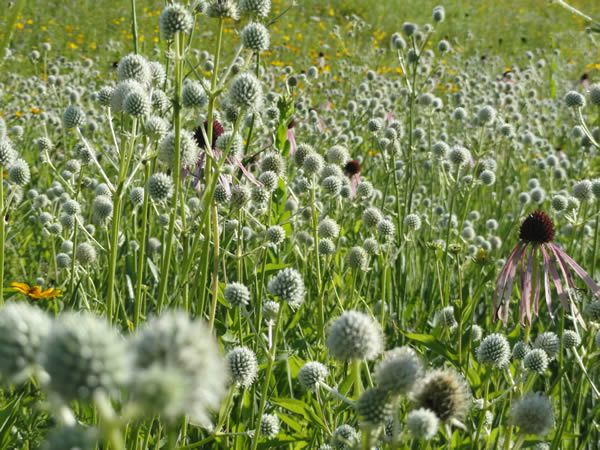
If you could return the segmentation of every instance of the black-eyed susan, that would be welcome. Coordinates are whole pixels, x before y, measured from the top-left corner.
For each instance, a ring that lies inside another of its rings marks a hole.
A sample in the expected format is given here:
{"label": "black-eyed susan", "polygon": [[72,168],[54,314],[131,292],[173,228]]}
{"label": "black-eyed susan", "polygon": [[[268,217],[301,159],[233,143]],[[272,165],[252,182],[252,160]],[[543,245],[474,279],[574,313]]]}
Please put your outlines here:
{"label": "black-eyed susan", "polygon": [[62,296],[62,291],[51,287],[42,291],[42,286],[36,285],[31,286],[26,283],[20,282],[11,282],[10,287],[13,291],[18,292],[30,298],[35,300],[46,299],[51,299],[56,298]]}

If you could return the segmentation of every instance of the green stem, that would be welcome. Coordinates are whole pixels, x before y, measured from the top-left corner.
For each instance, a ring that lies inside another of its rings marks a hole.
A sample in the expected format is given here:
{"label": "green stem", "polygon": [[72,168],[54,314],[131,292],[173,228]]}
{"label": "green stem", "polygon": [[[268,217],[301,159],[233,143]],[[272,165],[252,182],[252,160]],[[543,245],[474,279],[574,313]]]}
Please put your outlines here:
{"label": "green stem", "polygon": [[171,211],[167,235],[168,239],[162,263],[160,284],[157,308],[160,313],[164,305],[166,296],[173,244],[175,240],[174,232],[175,224],[178,213],[178,206],[181,178],[181,107],[183,64],[183,58],[180,44],[181,36],[178,32],[174,37],[175,45],[175,88],[173,106],[175,140],[174,145],[173,177],[174,185],[174,193],[171,202]]}
{"label": "green stem", "polygon": [[148,160],[145,164],[144,179],[144,197],[142,209],[142,225],[139,254],[135,296],[134,305],[135,314],[134,315],[134,324],[136,328],[139,324],[142,308],[142,286],[144,274],[146,242],[147,238],[149,205],[149,194],[147,184],[149,177],[150,179],[151,165]]}
{"label": "green stem", "polygon": [[255,432],[252,443],[251,450],[256,450],[257,448],[259,439],[263,413],[265,408],[270,382],[276,356],[277,346],[281,324],[281,320],[285,307],[285,303],[280,303],[280,307],[276,319],[274,327],[274,333],[271,351],[269,352],[265,377],[257,416],[256,417]]}

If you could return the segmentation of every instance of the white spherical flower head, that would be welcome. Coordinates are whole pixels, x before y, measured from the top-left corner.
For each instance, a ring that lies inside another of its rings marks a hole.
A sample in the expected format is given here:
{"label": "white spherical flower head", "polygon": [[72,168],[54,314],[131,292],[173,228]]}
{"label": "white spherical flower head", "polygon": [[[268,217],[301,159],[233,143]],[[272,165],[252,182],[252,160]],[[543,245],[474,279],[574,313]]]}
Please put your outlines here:
{"label": "white spherical flower head", "polygon": [[425,408],[420,408],[410,412],[407,417],[406,423],[407,427],[413,436],[417,439],[431,440],[436,435],[439,427],[439,420],[433,411]]}
{"label": "white spherical flower head", "polygon": [[185,411],[193,423],[206,426],[210,423],[209,412],[217,409],[225,392],[225,388],[229,378],[226,364],[220,355],[214,338],[203,322],[190,320],[183,312],[167,312],[161,316],[150,320],[143,325],[132,343],[135,351],[134,362],[134,370],[143,370],[155,366],[176,369],[181,373],[187,393]]}
{"label": "white spherical flower head", "polygon": [[268,291],[273,295],[280,299],[288,302],[291,307],[295,308],[299,306],[304,302],[305,294],[305,287],[303,279],[300,273],[296,269],[290,268],[286,268],[277,273],[268,283]]}
{"label": "white spherical flower head", "polygon": [[242,13],[261,18],[267,17],[271,9],[271,0],[240,0],[239,7]]}
{"label": "white spherical flower head", "polygon": [[258,371],[258,365],[255,353],[250,349],[246,347],[236,347],[227,354],[226,358],[233,383],[242,388],[249,388],[255,381]]}
{"label": "white spherical flower head", "polygon": [[405,346],[396,348],[385,353],[383,360],[376,365],[374,377],[375,381],[378,386],[394,395],[405,394],[411,391],[414,385],[422,374],[423,368],[422,362],[414,350],[409,347]]}
{"label": "white spherical flower head", "polygon": [[548,397],[540,393],[529,393],[512,404],[510,415],[512,424],[518,427],[521,433],[541,436],[545,436],[554,425],[554,416],[551,403]]}
{"label": "white spherical flower head", "polygon": [[182,33],[186,34],[190,32],[193,26],[193,18],[189,11],[182,5],[178,3],[174,3],[165,7],[159,18],[159,26],[161,33],[165,39],[169,40],[173,39],[176,33]]}
{"label": "white spherical flower head", "polygon": [[[199,149],[191,133],[185,130],[181,130],[180,135],[180,164],[182,168],[189,168],[195,166],[198,160]],[[175,158],[175,132],[171,131],[160,141],[158,158],[169,166],[170,169],[174,170]]]}
{"label": "white spherical flower head", "polygon": [[265,26],[257,22],[252,22],[245,26],[241,33],[241,38],[242,44],[245,48],[254,52],[259,53],[268,49],[270,44],[270,37],[269,32]]}
{"label": "white spherical flower head", "polygon": [[366,359],[371,360],[377,357],[383,350],[383,337],[380,325],[369,315],[356,311],[346,311],[332,323],[327,339],[327,346],[331,357],[338,360],[344,361],[362,359]]}
{"label": "white spherical flower head", "polygon": [[4,382],[20,383],[32,375],[40,360],[41,351],[50,331],[51,322],[49,317],[39,308],[23,303],[7,303],[0,311],[0,376]]}
{"label": "white spherical flower head", "polygon": [[43,356],[43,365],[50,378],[48,389],[67,402],[77,399],[91,400],[98,391],[110,396],[116,396],[128,380],[130,375],[130,360],[124,339],[104,319],[85,313],[63,313],[53,325],[45,345]]}
{"label": "white spherical flower head", "polygon": [[231,85],[229,93],[229,99],[232,105],[240,109],[247,109],[255,111],[259,109],[262,104],[263,96],[262,86],[261,83],[256,76],[247,72],[236,76]]}
{"label": "white spherical flower head", "polygon": [[328,375],[328,369],[322,363],[311,361],[313,362],[307,362],[299,371],[297,376],[300,383],[305,389],[315,391],[318,387],[319,383],[323,383]]}

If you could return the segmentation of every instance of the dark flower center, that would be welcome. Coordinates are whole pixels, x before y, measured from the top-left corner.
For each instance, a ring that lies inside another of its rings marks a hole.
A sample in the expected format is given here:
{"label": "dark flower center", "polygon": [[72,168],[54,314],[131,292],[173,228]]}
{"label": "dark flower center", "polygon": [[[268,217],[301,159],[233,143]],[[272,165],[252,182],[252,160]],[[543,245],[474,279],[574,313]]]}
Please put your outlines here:
{"label": "dark flower center", "polygon": [[553,241],[555,234],[554,224],[549,216],[544,212],[538,210],[528,215],[521,225],[519,237],[524,242],[529,242],[537,244],[547,243]]}
{"label": "dark flower center", "polygon": [[[194,139],[200,149],[206,149],[206,144],[203,131],[207,132],[208,122],[205,120],[203,124],[195,128],[194,133]],[[223,127],[219,121],[215,120],[213,122],[212,148],[214,148],[217,140],[225,131]]]}
{"label": "dark flower center", "polygon": [[344,172],[350,177],[354,175],[359,174],[361,170],[361,166],[358,160],[351,160],[346,164],[344,168]]}

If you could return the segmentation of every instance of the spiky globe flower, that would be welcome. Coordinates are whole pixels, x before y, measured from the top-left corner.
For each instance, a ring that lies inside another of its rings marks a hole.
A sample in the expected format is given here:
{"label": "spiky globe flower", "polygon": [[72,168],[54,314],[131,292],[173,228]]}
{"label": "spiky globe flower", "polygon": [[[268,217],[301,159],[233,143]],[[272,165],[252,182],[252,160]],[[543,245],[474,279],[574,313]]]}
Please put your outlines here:
{"label": "spiky globe flower", "polygon": [[90,244],[86,242],[82,242],[77,246],[76,253],[76,258],[79,263],[83,266],[87,266],[92,264],[96,261],[97,255],[95,248]]}
{"label": "spiky globe flower", "polygon": [[98,434],[95,429],[85,428],[79,425],[73,425],[71,426],[63,426],[52,429],[47,435],[44,442],[39,449],[43,450],[94,450],[97,446]]}
{"label": "spiky globe flower", "polygon": [[439,426],[439,419],[433,411],[425,408],[418,408],[420,409],[413,410],[408,413],[406,421],[406,425],[412,436],[416,439],[430,440],[437,434]]}
{"label": "spiky globe flower", "polygon": [[0,139],[0,165],[4,167],[8,167],[13,163],[17,156],[17,152],[14,149],[11,142],[6,139]]}
{"label": "spiky globe flower", "polygon": [[150,138],[155,139],[162,139],[168,132],[169,128],[169,124],[162,118],[158,116],[152,116],[147,118],[144,124],[144,131]]}
{"label": "spiky globe flower", "polygon": [[134,351],[134,370],[144,370],[154,366],[175,369],[181,373],[187,395],[185,410],[192,422],[205,426],[209,424],[209,412],[217,409],[224,394],[228,378],[227,368],[223,358],[219,355],[218,348],[213,336],[203,322],[190,320],[184,313],[171,311],[148,321],[142,326],[132,341]]}
{"label": "spiky globe flower", "polygon": [[206,13],[209,17],[227,19],[225,18],[230,18],[234,20],[239,20],[239,12],[238,3],[234,0],[212,0],[207,9]]}
{"label": "spiky globe flower", "polygon": [[133,80],[145,86],[149,84],[152,76],[148,62],[144,57],[138,54],[132,54],[125,55],[120,61],[117,68],[117,77],[118,81]]}
{"label": "spiky globe flower", "polygon": [[173,195],[174,188],[172,179],[169,175],[159,172],[151,175],[148,181],[148,192],[151,198],[156,201],[161,201],[165,200],[169,198]]}
{"label": "spiky globe flower", "polygon": [[62,314],[54,323],[45,344],[43,355],[43,365],[50,378],[48,388],[52,392],[60,396],[64,401],[69,402],[76,399],[91,400],[97,392],[101,392],[110,397],[116,396],[128,380],[130,373],[130,360],[124,339],[105,320],[88,313],[76,313],[68,312]]}
{"label": "spiky globe flower", "polygon": [[112,217],[113,211],[114,206],[111,197],[104,195],[99,196],[95,197],[92,203],[92,211],[94,216],[97,220],[101,222],[109,219]]}
{"label": "spiky globe flower", "polygon": [[260,429],[260,435],[265,437],[267,439],[274,439],[279,432],[280,428],[280,424],[279,420],[277,416],[273,414],[264,414],[262,417]]}
{"label": "spiky globe flower", "polygon": [[187,394],[186,390],[186,379],[182,372],[175,368],[163,367],[156,365],[143,370],[134,371],[128,386],[128,392],[130,399],[140,410],[140,414],[147,415],[154,415],[158,416],[169,423],[173,423],[184,416],[186,411]]}
{"label": "spiky globe flower", "polygon": [[250,387],[255,381],[258,371],[258,365],[255,353],[250,349],[246,347],[236,347],[227,354],[226,358],[231,376],[232,383],[239,387],[246,389]]}
{"label": "spiky globe flower", "polygon": [[346,311],[333,322],[329,328],[327,340],[327,346],[330,356],[335,359],[343,361],[368,359],[366,360],[371,360],[377,357],[383,350],[383,337],[381,327],[371,316],[360,312],[359,311]]}
{"label": "spiky globe flower", "polygon": [[350,450],[356,448],[360,441],[360,437],[356,430],[350,425],[344,424],[336,428],[332,434],[331,443],[335,449],[342,450]]}
{"label": "spiky globe flower", "polygon": [[302,143],[297,146],[295,154],[293,155],[294,161],[297,166],[302,167],[304,163],[305,158],[310,154],[315,153],[314,148],[310,144]]}
{"label": "spiky globe flower", "polygon": [[51,323],[50,318],[40,309],[24,303],[6,303],[0,310],[0,378],[3,383],[21,383],[33,374],[40,360],[41,351],[50,331]]}
{"label": "spiky globe flower", "polygon": [[151,104],[150,100],[146,94],[142,92],[138,91],[133,91],[124,98],[123,105],[123,109],[125,113],[134,117],[144,117],[150,114],[151,108]]}
{"label": "spiky globe flower", "polygon": [[97,92],[96,97],[101,106],[106,107],[110,106],[111,99],[113,92],[113,88],[108,86],[104,86],[106,87],[103,87]]}
{"label": "spiky globe flower", "polygon": [[262,103],[262,97],[263,95],[261,82],[252,73],[246,72],[236,76],[232,82],[229,92],[229,99],[232,105],[241,109],[258,110]]}
{"label": "spiky globe flower", "polygon": [[128,79],[121,82],[113,89],[111,98],[110,102],[110,106],[113,112],[121,112],[124,107],[124,102],[128,95],[132,94],[134,92],[138,92],[142,94],[146,94],[145,88],[141,84],[136,81],[132,79]]}
{"label": "spiky globe flower", "polygon": [[456,146],[449,150],[447,157],[450,163],[456,166],[461,166],[467,164],[471,159],[471,154],[467,148],[460,146]]}
{"label": "spiky globe flower", "polygon": [[305,363],[299,371],[297,376],[300,383],[305,389],[309,390],[314,391],[318,388],[319,384],[324,382],[327,377],[329,373],[327,368],[322,364],[318,362],[313,361]]}
{"label": "spiky globe flower", "polygon": [[[180,159],[181,167],[186,168],[195,166],[198,161],[199,149],[191,133],[185,130],[181,130],[180,135]],[[162,161],[166,163],[171,170],[174,170],[175,154],[175,131],[171,131],[160,141],[158,158]]]}
{"label": "spiky globe flower", "polygon": [[324,163],[324,159],[320,154],[316,153],[312,153],[307,155],[304,159],[303,163],[303,167],[304,171],[307,176],[314,176],[319,174],[323,168]]}
{"label": "spiky globe flower", "polygon": [[503,368],[508,365],[511,352],[510,346],[505,336],[498,333],[488,335],[484,338],[477,350],[477,356],[480,363],[491,365],[498,368]]}
{"label": "spiky globe flower", "polygon": [[568,198],[562,195],[558,194],[552,197],[551,204],[553,209],[558,212],[564,211],[568,206]]}
{"label": "spiky globe flower", "polygon": [[61,209],[63,213],[71,216],[79,214],[81,212],[81,208],[80,203],[73,199],[68,199],[62,204]]}
{"label": "spiky globe flower", "polygon": [[585,98],[583,95],[576,91],[568,91],[564,98],[565,102],[565,103],[568,107],[577,108],[581,108],[585,106]]}
{"label": "spiky globe flower", "polygon": [[429,371],[415,395],[415,400],[419,407],[425,408],[434,412],[440,421],[445,422],[459,421],[463,420],[469,409],[471,402],[471,397],[468,386],[464,377],[454,370],[448,369]]}
{"label": "spiky globe flower", "polygon": [[224,296],[227,301],[231,306],[235,307],[239,307],[248,305],[250,301],[251,297],[249,289],[245,285],[241,283],[236,282],[232,282],[227,285],[224,290]]}
{"label": "spiky globe flower", "polygon": [[494,120],[496,116],[496,110],[492,107],[488,105],[484,106],[478,110],[477,115],[478,120],[480,124],[488,124],[494,121]]}
{"label": "spiky globe flower", "polygon": [[551,403],[548,397],[540,393],[531,393],[531,392],[513,403],[510,413],[511,423],[519,428],[520,433],[542,436],[546,435],[554,425],[554,415]]}
{"label": "spiky globe flower", "polygon": [[406,394],[412,390],[415,384],[422,374],[423,366],[420,359],[414,350],[406,346],[396,348],[385,353],[382,361],[377,364],[375,368],[374,379],[377,386],[393,395]]}
{"label": "spiky globe flower", "polygon": [[346,262],[351,269],[357,270],[366,271],[368,266],[368,256],[366,251],[362,247],[358,246],[354,246],[348,250],[346,257]]}
{"label": "spiky globe flower", "polygon": [[576,182],[573,186],[573,194],[575,198],[582,202],[591,200],[593,197],[592,186],[592,182],[589,180],[583,180]]}
{"label": "spiky globe flower", "polygon": [[541,349],[535,348],[528,352],[523,359],[523,367],[528,370],[542,374],[545,372],[548,367],[549,361],[546,352]]}
{"label": "spiky globe flower", "polygon": [[361,395],[356,404],[356,409],[363,425],[372,426],[376,426],[383,423],[385,419],[393,414],[393,406],[391,394],[387,391],[378,386],[367,389],[362,395]]}
{"label": "spiky globe flower", "polygon": [[340,229],[336,221],[328,217],[322,220],[318,225],[318,233],[320,237],[327,238],[338,238]]}
{"label": "spiky globe flower", "polygon": [[562,335],[563,347],[567,349],[575,348],[581,345],[581,337],[576,331],[572,330],[565,330]]}
{"label": "spiky globe flower", "polygon": [[70,129],[80,127],[85,123],[85,114],[83,110],[80,106],[76,105],[69,105],[65,110],[63,114],[63,125],[66,129]]}
{"label": "spiky globe flower", "polygon": [[296,308],[300,306],[304,301],[306,291],[302,276],[295,268],[285,268],[277,273],[274,277],[271,278],[268,284],[268,292],[282,300],[287,301],[291,307]]}
{"label": "spiky globe flower", "polygon": [[336,246],[334,242],[330,239],[328,238],[321,238],[320,240],[319,238],[318,251],[319,255],[324,255],[322,256],[330,255],[334,254],[336,251]]}
{"label": "spiky globe flower", "polygon": [[144,188],[140,187],[135,187],[130,190],[129,194],[129,198],[132,203],[136,206],[138,206],[142,204],[144,199]]}
{"label": "spiky globe flower", "polygon": [[445,307],[435,313],[434,318],[434,323],[436,327],[441,327],[446,328],[451,330],[455,328],[458,324],[455,317],[454,313],[454,309],[452,305]]}
{"label": "spiky globe flower", "polygon": [[197,81],[187,81],[184,85],[182,91],[182,103],[185,108],[200,108],[205,106],[208,102],[208,97],[201,84]]}
{"label": "spiky globe flower", "polygon": [[228,156],[240,159],[242,155],[244,148],[244,140],[240,134],[236,133],[234,136],[232,132],[228,131],[222,133],[216,140],[215,147],[221,150],[228,152]]}
{"label": "spiky globe flower", "polygon": [[408,214],[404,219],[404,225],[407,231],[416,231],[420,229],[421,225],[421,221],[420,217],[416,214]]}
{"label": "spiky globe flower", "polygon": [[71,257],[66,253],[57,253],[55,258],[56,262],[58,268],[61,269],[69,268],[71,265]]}
{"label": "spiky globe flower", "polygon": [[239,7],[242,13],[247,14],[251,16],[260,18],[264,18],[268,16],[271,9],[271,0],[240,0]]}
{"label": "spiky globe flower", "polygon": [[267,191],[272,192],[276,190],[279,179],[279,177],[276,172],[271,171],[267,171],[260,174],[258,180]]}
{"label": "spiky globe flower", "polygon": [[362,217],[362,222],[368,227],[372,227],[377,225],[382,218],[382,214],[378,208],[371,206],[364,210]]}
{"label": "spiky globe flower", "polygon": [[515,344],[513,348],[512,353],[513,358],[517,360],[521,360],[525,358],[526,354],[531,350],[529,346],[529,345],[524,342],[520,341]]}
{"label": "spiky globe flower", "polygon": [[163,37],[168,40],[173,39],[176,33],[182,33],[186,34],[192,31],[193,23],[193,18],[189,11],[182,5],[178,3],[174,3],[166,6],[161,13],[159,20],[159,25],[160,31]]}
{"label": "spiky globe flower", "polygon": [[270,171],[275,173],[278,175],[283,175],[285,168],[285,163],[280,153],[274,152],[270,152],[265,154],[261,160],[261,169],[263,172]]}
{"label": "spiky globe flower", "polygon": [[541,349],[547,353],[548,357],[552,360],[557,356],[560,349],[560,341],[557,335],[553,332],[544,332],[537,336],[534,343],[534,348]]}
{"label": "spiky globe flower", "polygon": [[350,156],[347,148],[341,145],[334,145],[328,149],[327,153],[326,158],[329,163],[335,164],[341,166],[345,166],[348,162],[350,160]]}
{"label": "spiky globe flower", "polygon": [[268,49],[270,44],[270,37],[269,32],[265,26],[257,22],[251,22],[243,28],[241,35],[241,40],[242,44],[245,48],[254,52],[259,53]]}
{"label": "spiky globe flower", "polygon": [[10,166],[8,170],[8,177],[11,182],[19,186],[23,186],[29,183],[31,177],[30,173],[30,169],[28,164],[25,160],[21,159],[16,159]]}
{"label": "spiky globe flower", "polygon": [[273,225],[266,230],[266,236],[268,243],[274,246],[280,245],[285,239],[286,234],[284,228],[278,225]]}

